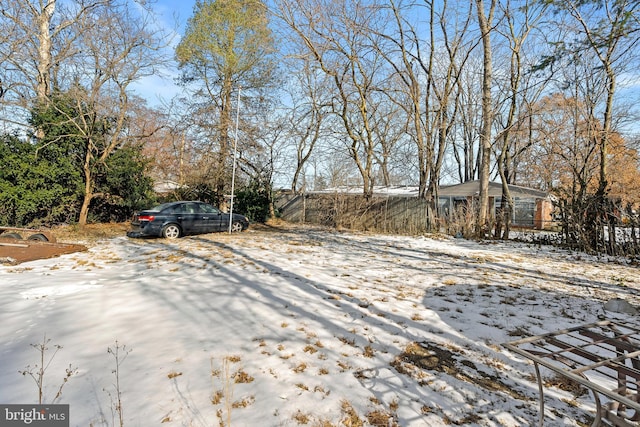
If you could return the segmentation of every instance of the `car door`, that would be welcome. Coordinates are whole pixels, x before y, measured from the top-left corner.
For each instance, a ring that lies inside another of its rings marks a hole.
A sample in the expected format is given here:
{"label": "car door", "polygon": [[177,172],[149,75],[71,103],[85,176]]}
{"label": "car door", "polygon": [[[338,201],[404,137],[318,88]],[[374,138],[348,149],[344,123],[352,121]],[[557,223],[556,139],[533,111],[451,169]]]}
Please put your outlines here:
{"label": "car door", "polygon": [[212,206],[208,204],[204,203],[198,203],[198,207],[200,214],[200,233],[210,233],[218,230],[220,226],[220,211]]}
{"label": "car door", "polygon": [[199,209],[197,203],[189,202],[185,202],[175,207],[174,211],[177,220],[182,229],[184,234],[193,234],[201,232],[202,222],[200,219]]}
{"label": "car door", "polygon": [[225,225],[223,222],[224,214],[217,208],[213,206],[209,205],[203,205],[202,207],[206,209],[208,213],[209,217],[209,221],[210,231],[220,231],[224,229]]}

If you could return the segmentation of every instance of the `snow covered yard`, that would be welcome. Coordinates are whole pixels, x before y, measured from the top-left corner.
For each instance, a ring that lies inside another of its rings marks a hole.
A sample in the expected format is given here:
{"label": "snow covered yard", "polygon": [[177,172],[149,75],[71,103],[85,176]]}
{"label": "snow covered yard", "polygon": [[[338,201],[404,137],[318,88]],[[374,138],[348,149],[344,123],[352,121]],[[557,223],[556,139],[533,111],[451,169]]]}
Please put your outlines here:
{"label": "snow covered yard", "polygon": [[[616,296],[640,306],[640,269],[549,247],[501,242],[478,243],[461,239],[373,235],[304,227],[290,226],[272,229],[265,227],[235,235],[213,234],[175,240],[135,240],[119,237],[87,243],[90,251],[0,268],[0,403],[38,403],[38,388],[31,376],[41,364],[38,346],[49,339],[45,353],[44,402],[70,403],[71,426],[117,426],[121,414],[124,426],[213,426],[221,422],[235,426],[355,426],[359,425],[438,426],[444,425],[529,426],[538,422],[538,395],[533,366],[499,345],[526,335],[538,334],[598,320],[598,316],[627,316],[603,311],[603,303]],[[592,396],[546,372],[546,425],[582,426],[591,422],[594,408]],[[68,369],[70,374],[59,398],[55,398]]]}

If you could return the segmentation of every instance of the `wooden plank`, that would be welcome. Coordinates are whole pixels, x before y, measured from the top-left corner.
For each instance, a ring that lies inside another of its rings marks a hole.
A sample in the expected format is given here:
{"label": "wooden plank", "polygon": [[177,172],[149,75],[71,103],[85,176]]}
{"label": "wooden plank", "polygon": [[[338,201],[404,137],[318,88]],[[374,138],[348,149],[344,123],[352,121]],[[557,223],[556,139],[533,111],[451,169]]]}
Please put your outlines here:
{"label": "wooden plank", "polygon": [[0,246],[6,246],[15,247],[28,248],[30,244],[18,243],[0,242]]}

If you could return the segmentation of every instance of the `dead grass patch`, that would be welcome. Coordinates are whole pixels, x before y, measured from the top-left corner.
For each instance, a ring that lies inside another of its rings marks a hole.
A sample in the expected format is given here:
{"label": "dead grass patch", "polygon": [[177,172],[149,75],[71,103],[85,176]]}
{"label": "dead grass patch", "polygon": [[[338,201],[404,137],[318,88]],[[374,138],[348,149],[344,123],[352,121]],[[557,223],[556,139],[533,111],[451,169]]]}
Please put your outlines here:
{"label": "dead grass patch", "polygon": [[354,337],[350,339],[345,337],[339,337],[338,339],[343,343],[351,346],[354,347],[356,346]]}
{"label": "dead grass patch", "polygon": [[216,390],[212,395],[211,399],[211,403],[214,405],[217,405],[221,403],[224,396],[224,394],[222,390]]}
{"label": "dead grass patch", "polygon": [[232,407],[236,409],[239,408],[245,408],[249,406],[255,402],[255,398],[254,396],[250,396],[245,398],[238,401],[233,402]]}
{"label": "dead grass patch", "polygon": [[293,416],[292,418],[299,424],[305,425],[309,423],[311,420],[310,416],[298,410]]}
{"label": "dead grass patch", "polygon": [[318,351],[314,346],[309,344],[308,346],[307,344],[303,350],[305,352],[312,354],[316,353]]}
{"label": "dead grass patch", "polygon": [[366,414],[367,421],[373,426],[386,427],[398,427],[399,425],[395,419],[393,414],[382,410],[376,410]]}
{"label": "dead grass patch", "polygon": [[507,332],[507,335],[511,337],[525,337],[529,335],[529,331],[526,328],[522,327],[517,327]]}
{"label": "dead grass patch", "polygon": [[420,343],[414,342],[407,345],[404,351],[390,363],[398,372],[408,375],[422,381],[424,371],[432,371],[441,372],[463,381],[470,383],[490,391],[506,393],[517,399],[526,401],[531,400],[521,393],[509,387],[502,382],[497,375],[491,375],[477,369],[474,363],[465,359],[461,350],[451,346],[447,347],[442,344]]}
{"label": "dead grass patch", "polygon": [[577,397],[588,394],[587,389],[578,383],[568,378],[558,375],[554,375],[554,376],[545,380],[545,387],[555,387],[564,391],[570,392]]}
{"label": "dead grass patch", "polygon": [[347,363],[343,361],[339,361],[338,360],[337,365],[341,368],[342,372],[347,371],[351,369],[351,366]]}
{"label": "dead grass patch", "polygon": [[360,427],[364,426],[364,422],[361,420],[356,411],[350,403],[344,399],[341,404],[341,409],[345,417],[342,419],[342,423],[344,426],[355,427]]}
{"label": "dead grass patch", "polygon": [[373,358],[375,354],[375,350],[369,345],[366,345],[364,349],[363,355],[368,358]]}
{"label": "dead grass patch", "polygon": [[253,377],[245,372],[244,370],[240,369],[233,375],[235,383],[250,383],[254,381],[254,377]]}
{"label": "dead grass patch", "polygon": [[292,370],[296,373],[300,373],[304,372],[307,368],[308,367],[306,363],[300,363]]}

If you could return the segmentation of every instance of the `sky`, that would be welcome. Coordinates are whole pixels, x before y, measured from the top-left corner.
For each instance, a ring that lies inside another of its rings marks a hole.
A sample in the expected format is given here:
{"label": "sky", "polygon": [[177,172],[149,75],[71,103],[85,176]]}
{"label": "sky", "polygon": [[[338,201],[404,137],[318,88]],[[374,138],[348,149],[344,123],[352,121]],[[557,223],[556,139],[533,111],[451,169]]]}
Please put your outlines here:
{"label": "sky", "polygon": [[[446,237],[387,236],[290,225],[277,227],[256,226],[240,234],[217,233],[178,239],[128,239],[124,235],[85,241],[88,251],[14,265],[0,264],[0,403],[37,403],[38,387],[28,372],[36,372],[41,359],[37,344],[46,342],[43,402],[70,404],[70,426],[117,426],[117,397],[120,393],[124,426],[211,426],[231,416],[231,426],[356,425],[355,418],[364,422],[392,418],[385,425],[414,426],[530,426],[538,420],[538,393],[532,364],[500,345],[508,341],[596,321],[602,316],[636,320],[633,316],[603,310],[603,304],[616,296],[640,306],[640,276],[636,267],[555,248],[511,242],[476,242]],[[542,371],[548,383],[545,398],[545,426],[576,426],[594,415],[593,397],[561,390],[550,371]],[[73,374],[63,383],[68,368]],[[54,398],[62,383],[62,395]]]}
{"label": "sky", "polygon": [[[156,0],[152,7],[166,27],[172,31],[177,29],[174,46],[179,42],[180,37],[184,32],[187,21],[193,14],[194,0],[179,1],[175,0]],[[173,83],[173,77],[178,74],[173,70],[168,70],[165,76],[153,76],[145,79],[141,82],[134,84],[134,88],[146,98],[152,106],[158,106],[162,104],[161,100],[168,100],[180,93],[180,88]],[[634,72],[621,75],[618,82],[618,91],[617,95],[618,101],[626,105],[634,105],[637,101],[640,90],[640,80]],[[629,120],[622,124],[623,130],[633,135],[640,135],[640,128],[636,120]]]}
{"label": "sky", "polygon": [[[173,34],[172,46],[175,47],[184,33],[184,29],[187,21],[192,15],[195,2],[191,0],[178,1],[172,0],[158,0],[151,5],[159,20],[169,33]],[[168,101],[176,95],[180,93],[180,88],[174,84],[174,79],[177,74],[176,69],[167,69],[164,73],[144,78],[140,81],[132,84],[134,90],[146,99],[151,106],[158,107],[162,106],[162,101]],[[167,51],[168,56],[173,58],[173,47]]]}

